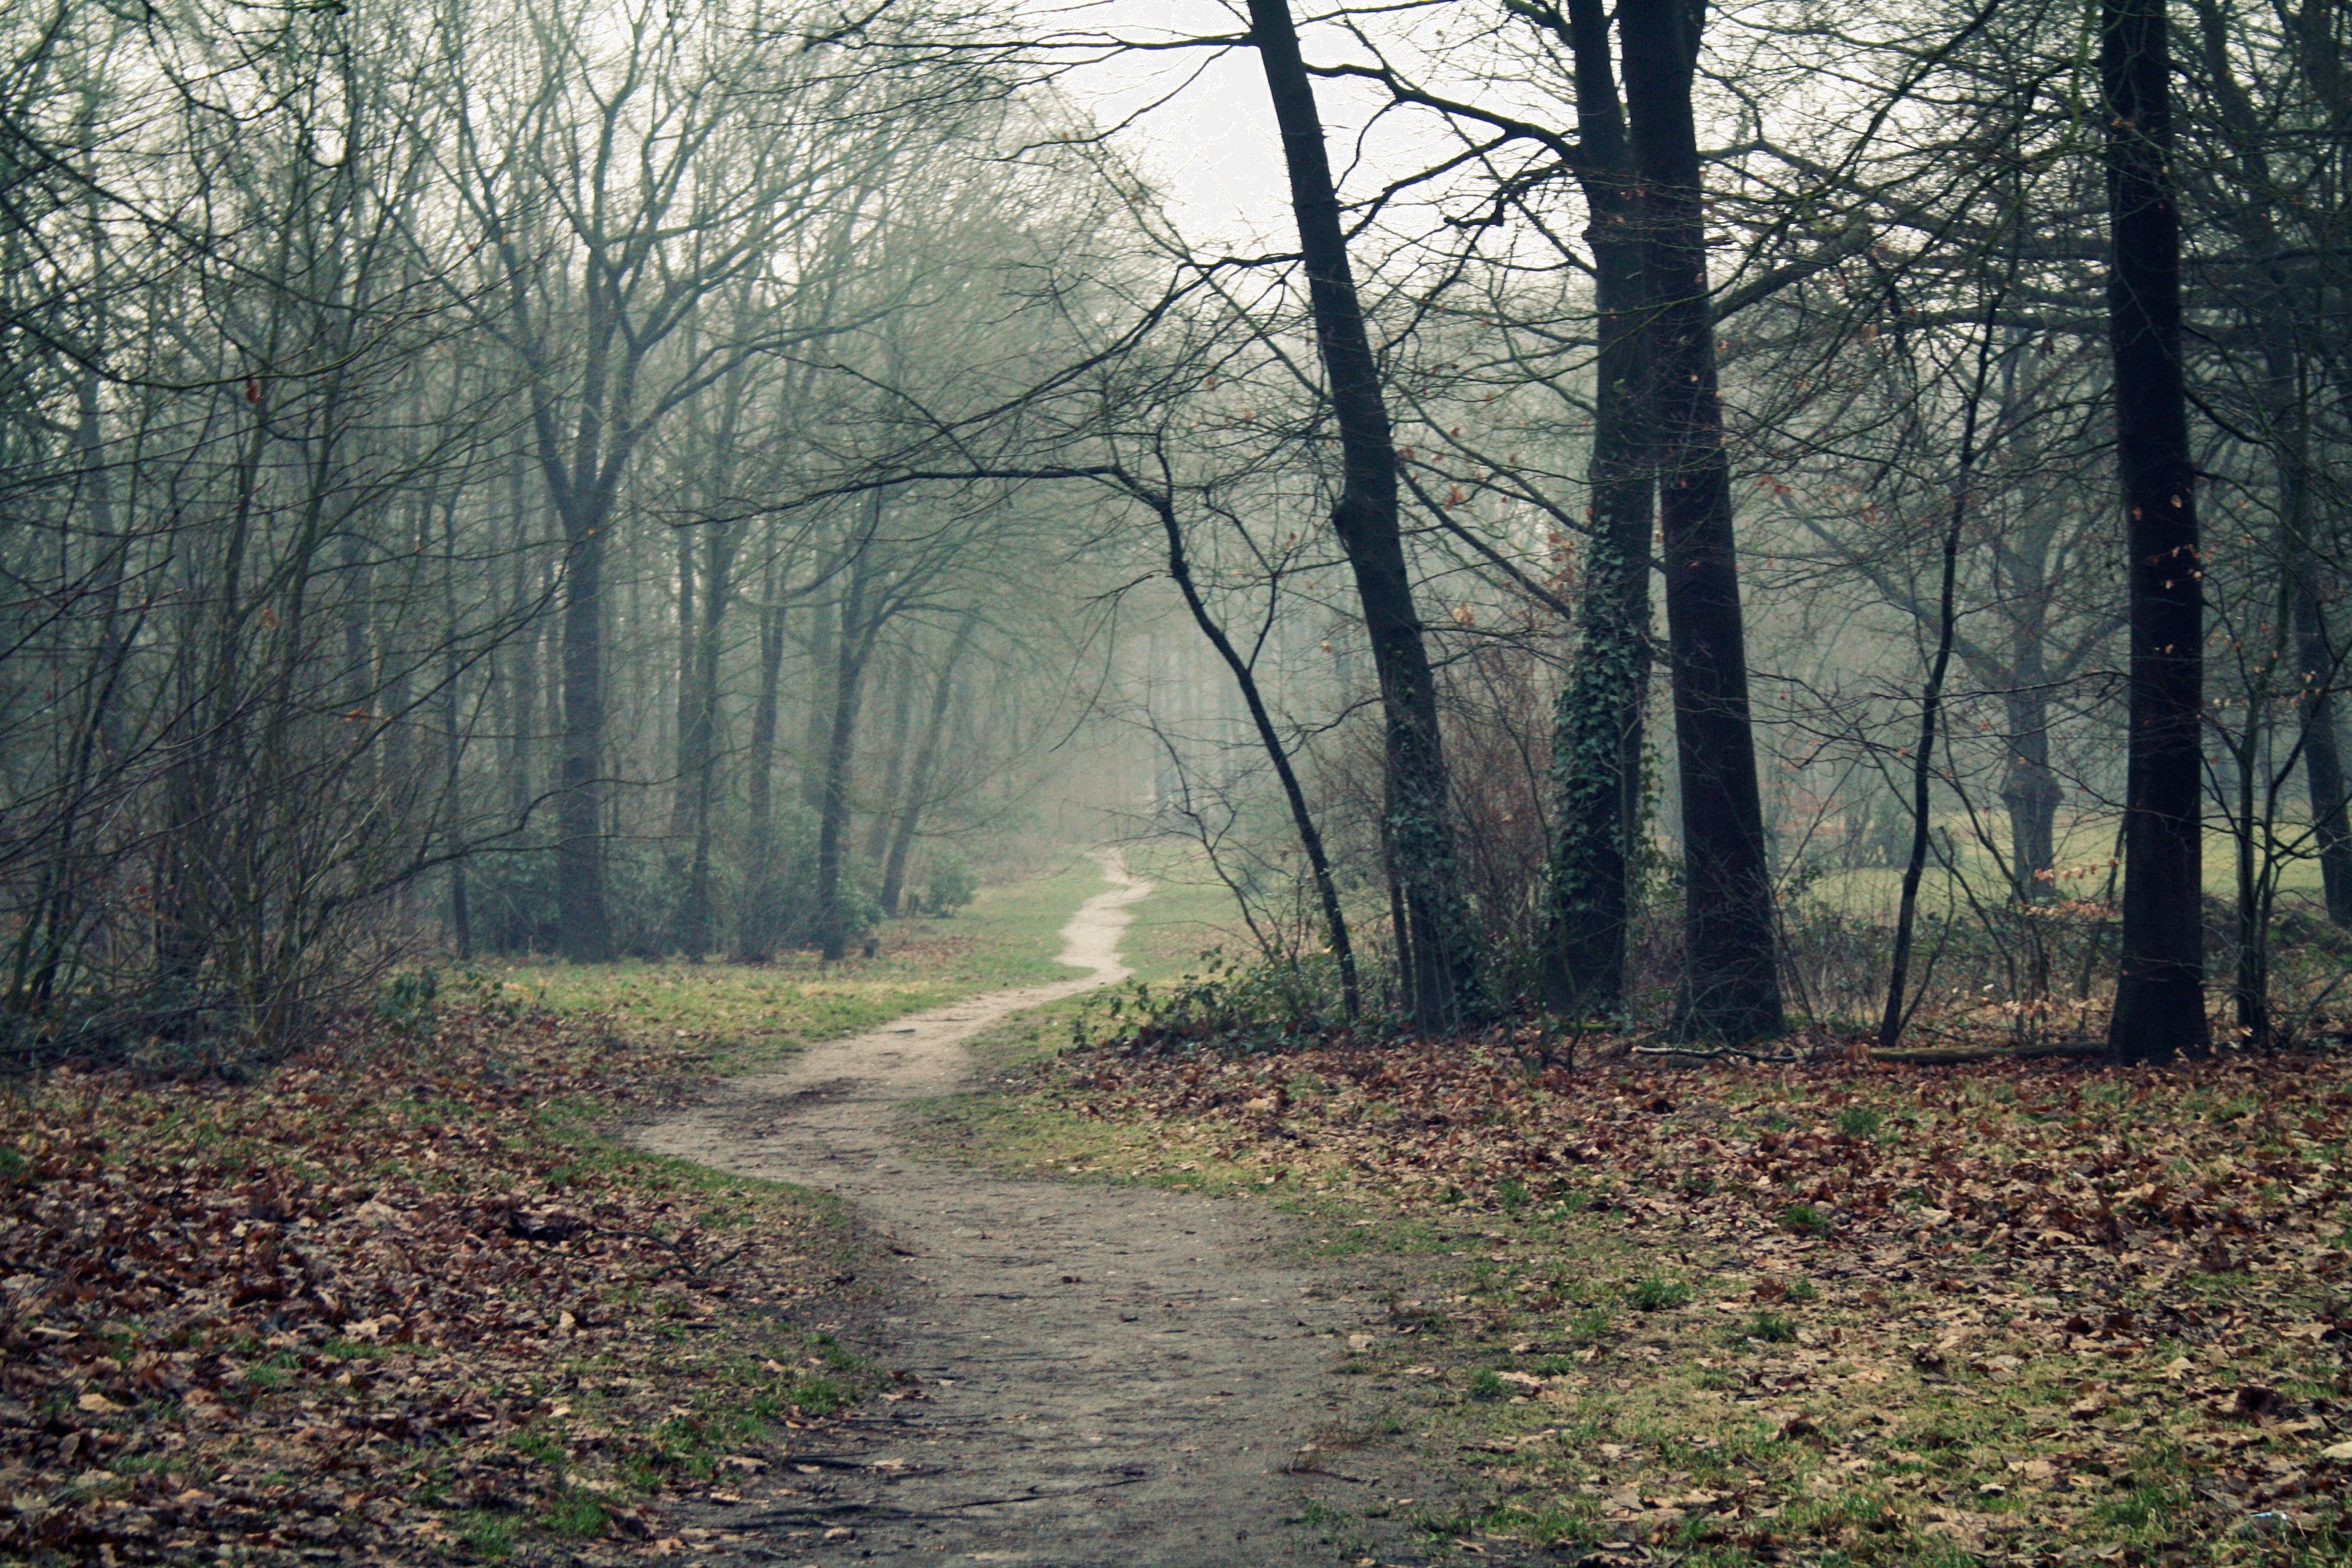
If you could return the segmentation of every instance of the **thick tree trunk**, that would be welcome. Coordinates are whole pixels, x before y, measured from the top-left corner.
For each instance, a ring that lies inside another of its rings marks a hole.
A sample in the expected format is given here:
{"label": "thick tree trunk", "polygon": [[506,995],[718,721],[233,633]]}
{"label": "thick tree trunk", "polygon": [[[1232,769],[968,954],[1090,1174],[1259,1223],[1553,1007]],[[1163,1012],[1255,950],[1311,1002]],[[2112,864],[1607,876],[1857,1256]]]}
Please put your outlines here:
{"label": "thick tree trunk", "polygon": [[1685,868],[1685,972],[1677,1029],[1685,1037],[1741,1040],[1777,1035],[1784,1026],[1775,952],[1771,885],[1749,711],[1742,610],[1706,270],[1704,202],[1691,91],[1701,10],[1685,0],[1621,0],[1619,17],[1629,133],[1644,192],[1643,269],[1648,310],[1650,430],[1656,459]]}
{"label": "thick tree trunk", "polygon": [[773,812],[773,787],[782,666],[787,633],[777,571],[772,559],[763,573],[759,638],[758,678],[746,760],[748,804],[743,905],[739,920],[735,956],[738,963],[768,963],[773,960],[778,925],[776,854]]}
{"label": "thick tree trunk", "polygon": [[2200,784],[2202,643],[2201,575],[2180,343],[2179,218],[2170,168],[2169,67],[2164,0],[2102,0],[2101,73],[2107,127],[2105,159],[2112,247],[2108,285],[2120,468],[2129,553],[2129,748],[2125,816],[2121,971],[2108,1040],[2120,1062],[2162,1061],[2209,1045],[2203,991]]}
{"label": "thick tree trunk", "polygon": [[1381,684],[1384,709],[1386,805],[1394,873],[1410,931],[1409,994],[1417,1028],[1444,1031],[1482,1012],[1477,954],[1460,888],[1435,693],[1399,529],[1397,459],[1391,424],[1349,263],[1319,114],[1286,0],[1249,0],[1252,30],[1280,130],[1318,341],[1343,452],[1343,480],[1331,521],[1353,572]]}
{"label": "thick tree trunk", "polygon": [[1597,353],[1593,445],[1589,463],[1591,526],[1576,655],[1555,712],[1552,767],[1554,803],[1542,983],[1545,1005],[1554,1011],[1586,1016],[1612,1013],[1622,1001],[1633,868],[1642,811],[1643,745],[1650,668],[1650,578],[1654,482],[1643,432],[1644,391],[1641,254],[1634,179],[1601,0],[1571,0],[1567,10],[1575,69],[1581,185],[1592,223]]}
{"label": "thick tree trunk", "polygon": [[928,717],[908,781],[904,803],[897,815],[885,859],[880,901],[885,915],[894,918],[898,915],[911,852],[923,816],[929,807],[931,783],[945,741],[950,704],[962,655],[979,619],[977,610],[969,610],[961,619],[945,654],[932,692]]}

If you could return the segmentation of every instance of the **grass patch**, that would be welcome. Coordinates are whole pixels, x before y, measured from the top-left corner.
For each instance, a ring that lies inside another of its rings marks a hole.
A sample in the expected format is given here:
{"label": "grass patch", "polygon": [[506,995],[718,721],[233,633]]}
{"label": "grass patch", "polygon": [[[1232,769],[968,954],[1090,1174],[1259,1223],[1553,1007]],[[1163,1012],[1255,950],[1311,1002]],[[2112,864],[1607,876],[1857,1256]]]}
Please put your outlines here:
{"label": "grass patch", "polygon": [[809,952],[784,953],[772,965],[630,962],[596,967],[538,962],[491,970],[488,975],[501,995],[563,1015],[594,1014],[632,1036],[691,1044],[714,1054],[720,1070],[755,1069],[808,1044],[874,1029],[910,1013],[950,1005],[989,990],[1066,980],[1073,972],[1057,962],[1061,929],[1083,901],[1106,887],[1097,865],[1080,857],[1034,880],[982,888],[972,905],[950,917],[920,917],[885,922],[877,955],[826,964]]}
{"label": "grass patch", "polygon": [[1675,1309],[1687,1305],[1692,1299],[1692,1288],[1680,1280],[1652,1275],[1638,1279],[1627,1292],[1627,1298],[1637,1310],[1645,1312],[1655,1312]]}

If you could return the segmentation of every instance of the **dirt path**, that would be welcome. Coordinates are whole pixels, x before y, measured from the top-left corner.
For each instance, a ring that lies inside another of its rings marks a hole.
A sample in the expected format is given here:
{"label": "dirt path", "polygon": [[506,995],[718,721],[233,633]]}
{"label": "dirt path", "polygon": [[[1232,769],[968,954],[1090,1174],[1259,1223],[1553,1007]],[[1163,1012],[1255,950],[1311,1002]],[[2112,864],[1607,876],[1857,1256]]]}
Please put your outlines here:
{"label": "dirt path", "polygon": [[965,1039],[1006,1014],[1123,978],[1118,946],[1131,905],[1150,890],[1103,854],[1110,890],[1090,899],[1065,929],[1062,962],[1091,973],[1055,985],[1000,992],[805,1051],[782,1072],[728,1080],[704,1103],[642,1132],[644,1146],[731,1172],[832,1189],[852,1201],[907,1263],[878,1327],[890,1365],[913,1373],[917,1395],[863,1407],[816,1466],[798,1466],[706,1522],[737,1533],[745,1558],[797,1563],[872,1558],[1085,1568],[1153,1564],[1244,1568],[1334,1562],[1332,1548],[1285,1521],[1318,1494],[1360,1509],[1374,1485],[1353,1454],[1301,1471],[1300,1447],[1347,1419],[1345,1380],[1330,1374],[1372,1305],[1320,1271],[1273,1256],[1286,1222],[1262,1205],[1159,1192],[1013,1180],[924,1156],[899,1129],[903,1103],[955,1091],[969,1073]]}

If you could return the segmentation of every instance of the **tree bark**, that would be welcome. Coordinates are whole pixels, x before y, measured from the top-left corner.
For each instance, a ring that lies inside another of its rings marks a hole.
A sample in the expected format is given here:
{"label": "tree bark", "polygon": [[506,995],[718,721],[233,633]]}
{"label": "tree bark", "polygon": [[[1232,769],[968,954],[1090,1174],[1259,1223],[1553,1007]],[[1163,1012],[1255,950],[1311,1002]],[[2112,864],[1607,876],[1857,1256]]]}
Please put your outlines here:
{"label": "tree bark", "polygon": [[688,528],[676,529],[677,617],[676,693],[674,721],[675,761],[668,857],[675,868],[681,846],[690,837],[694,797],[693,770],[688,755],[696,725],[695,705],[700,695],[696,677],[699,637],[698,632],[698,581],[694,531]]}
{"label": "tree bark", "polygon": [[817,932],[823,960],[837,962],[845,955],[847,932],[842,886],[849,819],[849,807],[862,683],[874,642],[874,631],[865,613],[868,570],[862,556],[853,566],[841,608],[829,735],[822,769],[817,878],[818,915]]}
{"label": "tree bark", "polygon": [[945,654],[933,690],[927,722],[909,773],[904,805],[898,813],[885,862],[880,900],[885,915],[894,918],[898,914],[911,851],[923,816],[929,807],[930,784],[945,740],[947,722],[961,657],[979,619],[977,610],[968,610],[958,625]]}
{"label": "tree bark", "polygon": [[2003,698],[2011,751],[2001,792],[2011,826],[2011,858],[2017,900],[2021,904],[2044,901],[2053,896],[2053,885],[2047,876],[2055,867],[2055,819],[2063,793],[2051,763],[2047,688],[2037,668],[2018,671],[2018,682]]}
{"label": "tree bark", "polygon": [[879,865],[887,853],[892,827],[896,820],[898,794],[905,773],[908,745],[911,736],[915,672],[910,655],[902,654],[890,659],[888,679],[891,693],[891,720],[884,747],[884,773],[875,802],[864,848],[865,858]]}
{"label": "tree bark", "polygon": [[1449,1029],[1482,1013],[1477,952],[1460,888],[1435,692],[1399,530],[1397,458],[1388,413],[1349,262],[1318,111],[1286,0],[1250,0],[1251,26],[1280,131],[1318,342],[1343,453],[1342,485],[1330,519],[1352,570],[1380,679],[1384,708],[1386,807],[1394,875],[1409,930],[1408,994],[1416,1027],[1433,1033]]}
{"label": "tree bark", "polygon": [[1682,1037],[1738,1041],[1776,1035],[1785,1028],[1774,943],[1771,884],[1750,719],[1732,508],[1706,272],[1704,199],[1691,92],[1702,10],[1686,0],[1621,0],[1619,21],[1630,139],[1644,193],[1643,270],[1648,310],[1650,429],[1658,465],[1660,519],[1681,795],[1685,877],[1685,968],[1676,1026]]}
{"label": "tree bark", "polygon": [[[536,751],[532,742],[540,730],[539,666],[541,639],[537,574],[529,543],[525,455],[519,447],[512,459],[509,479],[511,566],[507,613],[520,630],[501,645],[497,659],[504,697],[502,721],[507,733],[504,760],[506,802],[509,832],[521,835],[532,812]],[[505,900],[497,941],[503,952],[519,952],[530,950],[537,934],[531,906],[510,891]]]}
{"label": "tree bark", "polygon": [[681,786],[688,791],[688,833],[690,854],[679,925],[679,945],[690,962],[698,962],[713,944],[712,851],[717,772],[719,679],[725,616],[730,603],[737,534],[734,523],[715,524],[706,543],[701,576],[700,614],[688,676],[693,689],[690,701],[680,705],[686,727],[679,750]]}
{"label": "tree bark", "polygon": [[[463,669],[457,592],[457,530],[455,497],[444,501],[443,531],[444,655],[442,706],[444,757],[443,832],[447,841],[457,843],[461,836],[463,747],[460,691]],[[473,956],[473,934],[466,856],[453,856],[447,867],[448,917],[457,958],[469,963]]]}
{"label": "tree bark", "polygon": [[1597,356],[1593,444],[1588,466],[1591,525],[1577,651],[1555,711],[1552,767],[1554,808],[1542,971],[1544,1002],[1552,1011],[1590,1016],[1612,1012],[1622,1004],[1632,877],[1642,810],[1643,736],[1650,668],[1650,577],[1654,483],[1644,440],[1641,240],[1634,175],[1601,0],[1570,0],[1566,16],[1575,70],[1580,184],[1591,220]]}
{"label": "tree bark", "polygon": [[2112,244],[2108,282],[2109,326],[2115,369],[2118,456],[2128,544],[2129,647],[2128,742],[2119,983],[2109,1028],[2110,1051],[2120,1063],[2163,1061],[2209,1045],[2203,991],[2200,784],[2202,649],[2201,568],[2180,350],[2179,236],[2172,173],[2166,0],[2102,0],[2100,71],[2106,117],[2105,168]]}
{"label": "tree bark", "polygon": [[599,507],[593,522],[567,528],[569,556],[564,582],[562,654],[563,728],[556,869],[560,948],[565,959],[577,963],[609,963],[614,954],[605,905],[603,744],[604,725],[602,649],[604,568],[606,542]]}
{"label": "tree bark", "polygon": [[773,960],[778,924],[773,810],[773,786],[782,666],[786,638],[779,574],[772,556],[763,571],[759,637],[758,679],[746,760],[748,805],[743,906],[739,919],[735,956],[738,963],[768,963]]}
{"label": "tree bark", "polygon": [[824,777],[821,763],[834,710],[834,694],[831,685],[836,668],[840,609],[835,598],[819,599],[814,607],[814,622],[810,647],[811,682],[800,763],[803,803],[813,810],[822,807]]}

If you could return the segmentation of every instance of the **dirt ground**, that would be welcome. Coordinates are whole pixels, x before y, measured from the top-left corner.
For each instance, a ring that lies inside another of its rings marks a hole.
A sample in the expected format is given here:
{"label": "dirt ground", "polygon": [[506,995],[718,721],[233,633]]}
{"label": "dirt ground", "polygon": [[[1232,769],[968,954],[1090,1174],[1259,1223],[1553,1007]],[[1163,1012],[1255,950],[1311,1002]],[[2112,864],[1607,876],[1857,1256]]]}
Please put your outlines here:
{"label": "dirt ground", "polygon": [[1370,1472],[1375,1454],[1347,1443],[1376,1419],[1338,1368],[1381,1309],[1377,1289],[1297,1259],[1288,1221],[1265,1205],[1149,1190],[1012,1180],[928,1153],[901,1130],[906,1104],[957,1091],[970,1071],[964,1041],[1006,1014],[1122,979],[1118,937],[1148,887],[1104,855],[1110,889],[1088,900],[1065,930],[1062,961],[1089,973],[1063,984],[993,994],[804,1051],[782,1072],[725,1079],[703,1102],[641,1130],[642,1146],[733,1173],[830,1189],[852,1202],[900,1267],[881,1287],[870,1352],[905,1377],[827,1436],[827,1453],[799,1456],[708,1517],[741,1561],[829,1563],[869,1558],[1082,1568],[1152,1564],[1254,1568],[1335,1561],[1311,1527],[1320,1497],[1356,1506],[1391,1484]]}

